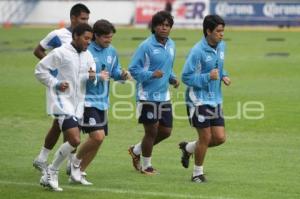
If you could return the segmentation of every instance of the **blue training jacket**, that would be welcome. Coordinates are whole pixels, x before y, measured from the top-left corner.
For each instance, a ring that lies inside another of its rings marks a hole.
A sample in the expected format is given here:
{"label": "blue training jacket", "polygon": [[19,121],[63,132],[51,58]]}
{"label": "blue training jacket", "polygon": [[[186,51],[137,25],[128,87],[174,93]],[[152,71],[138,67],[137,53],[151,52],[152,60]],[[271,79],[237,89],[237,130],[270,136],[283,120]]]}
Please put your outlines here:
{"label": "blue training jacket", "polygon": [[[169,81],[176,78],[173,72],[173,67],[175,56],[175,44],[173,40],[169,38],[168,39],[165,45],[162,44],[157,41],[154,34],[153,34],[141,43],[133,56],[131,62],[129,66],[129,70],[131,74],[136,81],[136,100],[138,101],[142,100],[151,101],[161,102],[170,100],[169,85]],[[152,76],[154,71],[159,70],[163,71],[163,76],[160,78],[153,78]]]}
{"label": "blue training jacket", "polygon": [[[187,58],[183,69],[182,76],[182,81],[187,85],[186,94],[186,101],[189,106],[210,105],[214,107],[222,103],[221,81],[222,77],[227,76],[227,72],[223,69],[224,59],[225,44],[223,41],[219,42],[215,49],[208,45],[207,41],[204,36],[199,42],[194,45],[189,54]],[[215,68],[218,68],[220,76],[218,80],[210,80],[210,71]]]}
{"label": "blue training jacket", "polygon": [[88,49],[93,56],[96,65],[97,83],[95,84],[88,82],[86,86],[86,90],[85,107],[92,107],[96,108],[100,110],[107,110],[109,106],[109,81],[102,81],[99,77],[100,72],[103,70],[107,70],[109,73],[111,78],[115,80],[121,80],[121,74],[122,72],[120,67],[117,53],[114,47],[110,46],[106,48],[102,48],[93,41],[89,46]]}

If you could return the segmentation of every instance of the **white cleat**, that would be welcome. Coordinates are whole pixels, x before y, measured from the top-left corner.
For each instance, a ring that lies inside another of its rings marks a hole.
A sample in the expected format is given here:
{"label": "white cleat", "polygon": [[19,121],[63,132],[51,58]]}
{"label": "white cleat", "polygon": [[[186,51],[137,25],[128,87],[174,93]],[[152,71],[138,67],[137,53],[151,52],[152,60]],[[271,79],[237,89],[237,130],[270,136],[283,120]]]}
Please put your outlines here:
{"label": "white cleat", "polygon": [[86,177],[86,173],[85,172],[81,172],[81,181],[79,182],[75,182],[70,176],[69,179],[69,183],[74,184],[81,184],[87,186],[93,185],[93,183],[92,183],[88,181],[87,181]]}
{"label": "white cleat", "polygon": [[80,166],[79,165],[77,166],[72,163],[71,164],[71,173],[70,177],[72,180],[73,181],[77,183],[81,183],[82,178],[82,174],[80,170]]}
{"label": "white cleat", "polygon": [[[59,174],[58,170],[52,170],[52,169],[48,167],[45,174],[46,175],[49,188],[54,191],[63,191],[63,190],[60,186],[59,188],[58,179],[58,172]],[[41,180],[43,180],[44,176],[42,176]]]}
{"label": "white cleat", "polygon": [[44,162],[37,160],[39,159],[34,159],[33,163],[33,167],[34,167],[43,174],[45,173],[47,166],[47,162],[46,161]]}

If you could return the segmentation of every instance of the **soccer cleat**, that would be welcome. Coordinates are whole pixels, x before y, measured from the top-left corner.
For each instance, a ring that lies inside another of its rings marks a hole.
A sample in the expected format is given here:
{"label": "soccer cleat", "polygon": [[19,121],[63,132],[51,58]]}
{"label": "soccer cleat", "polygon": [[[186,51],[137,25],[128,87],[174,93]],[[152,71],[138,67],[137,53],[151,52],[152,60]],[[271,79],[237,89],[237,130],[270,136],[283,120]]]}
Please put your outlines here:
{"label": "soccer cleat", "polygon": [[134,146],[131,146],[128,150],[129,154],[132,158],[132,164],[135,169],[135,170],[140,171],[141,171],[140,159],[140,155],[137,155],[133,152]]}
{"label": "soccer cleat", "polygon": [[80,169],[80,165],[77,166],[72,163],[71,164],[71,173],[70,177],[74,182],[79,183],[81,182],[82,176]]}
{"label": "soccer cleat", "polygon": [[48,181],[47,174],[45,173],[41,176],[40,181],[40,185],[44,187],[50,187]]}
{"label": "soccer cleat", "polygon": [[204,175],[202,174],[197,176],[192,176],[191,181],[197,183],[203,183],[207,181]]}
{"label": "soccer cleat", "polygon": [[36,158],[33,162],[33,167],[34,167],[38,170],[39,170],[43,175],[46,170],[47,166],[47,162],[46,161],[44,162],[40,161],[37,159]]}
{"label": "soccer cleat", "polygon": [[51,189],[51,190],[56,191],[63,191],[63,190],[60,186],[59,188],[58,181],[58,172],[59,174],[58,170],[54,170],[50,168],[48,167],[50,166],[48,166],[45,173],[41,178],[40,180],[40,184],[43,186],[45,185]]}
{"label": "soccer cleat", "polygon": [[71,161],[72,160],[68,159],[66,169],[66,173],[69,177],[71,174]]}
{"label": "soccer cleat", "polygon": [[156,169],[155,169],[151,166],[149,167],[148,167],[145,169],[141,169],[141,173],[147,175],[154,175],[159,174]]}
{"label": "soccer cleat", "polygon": [[82,178],[81,176],[81,181],[79,182],[75,182],[70,176],[69,179],[69,183],[74,184],[81,184],[87,186],[92,185],[94,184],[86,180],[86,173],[85,172],[81,172]]}
{"label": "soccer cleat", "polygon": [[180,149],[182,153],[181,158],[181,163],[184,168],[188,168],[189,166],[189,161],[191,154],[192,153],[189,153],[186,149],[186,145],[189,143],[182,141],[184,142],[180,142],[179,145],[179,149]]}

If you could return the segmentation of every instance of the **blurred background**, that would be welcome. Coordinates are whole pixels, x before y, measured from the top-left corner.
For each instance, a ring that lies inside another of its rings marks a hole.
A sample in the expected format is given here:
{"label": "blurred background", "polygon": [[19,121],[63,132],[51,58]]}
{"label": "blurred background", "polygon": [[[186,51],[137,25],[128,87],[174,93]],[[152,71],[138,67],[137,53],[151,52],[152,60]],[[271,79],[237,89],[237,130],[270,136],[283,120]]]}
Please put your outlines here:
{"label": "blurred background", "polygon": [[[94,23],[98,19],[104,18],[117,25],[131,25],[142,26],[147,24],[154,13],[160,10],[166,9],[171,12],[175,19],[175,26],[184,27],[201,27],[204,16],[208,14],[217,14],[223,17],[228,25],[258,26],[270,26],[287,27],[300,25],[300,0],[86,0],[81,2],[87,5],[91,9],[90,23]],[[4,27],[8,27],[12,25],[35,24],[35,25],[50,24],[59,24],[62,26],[69,22],[69,11],[72,5],[80,1],[64,0],[12,0],[8,1],[0,1],[0,22]]]}

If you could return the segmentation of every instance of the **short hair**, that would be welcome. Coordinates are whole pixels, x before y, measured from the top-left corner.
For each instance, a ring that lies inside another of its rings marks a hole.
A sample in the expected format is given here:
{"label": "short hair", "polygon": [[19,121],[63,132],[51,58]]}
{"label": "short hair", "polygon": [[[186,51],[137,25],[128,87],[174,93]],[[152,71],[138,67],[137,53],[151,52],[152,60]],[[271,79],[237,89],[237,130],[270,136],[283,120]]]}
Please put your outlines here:
{"label": "short hair", "polygon": [[[96,21],[94,25],[93,26],[93,30],[94,34],[98,35],[96,36],[107,35],[111,33],[116,33],[116,29],[115,29],[114,25],[107,20],[103,19]],[[93,40],[95,40],[95,38],[93,35]]]}
{"label": "short hair", "polygon": [[78,3],[76,4],[71,8],[70,13],[70,17],[73,16],[77,17],[83,12],[89,14],[90,14],[90,9],[89,11],[88,7],[81,3]]}
{"label": "short hair", "polygon": [[91,32],[93,32],[92,27],[89,25],[84,23],[80,23],[82,24],[78,24],[77,27],[76,25],[72,32],[72,39],[73,37],[73,40],[75,35],[79,36],[83,35],[86,31]]}
{"label": "short hair", "polygon": [[166,20],[167,20],[170,25],[171,29],[174,23],[173,17],[169,12],[165,11],[160,11],[158,12],[154,15],[153,16],[151,22],[151,32],[154,33],[155,33],[155,27],[161,24]]}
{"label": "short hair", "polygon": [[221,24],[222,25],[225,27],[225,22],[220,16],[216,15],[208,15],[204,18],[203,25],[203,32],[206,38],[207,34],[207,29],[208,29],[212,32],[217,26]]}

